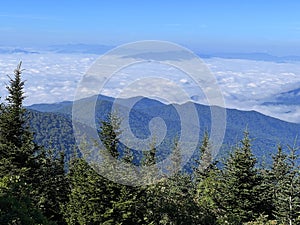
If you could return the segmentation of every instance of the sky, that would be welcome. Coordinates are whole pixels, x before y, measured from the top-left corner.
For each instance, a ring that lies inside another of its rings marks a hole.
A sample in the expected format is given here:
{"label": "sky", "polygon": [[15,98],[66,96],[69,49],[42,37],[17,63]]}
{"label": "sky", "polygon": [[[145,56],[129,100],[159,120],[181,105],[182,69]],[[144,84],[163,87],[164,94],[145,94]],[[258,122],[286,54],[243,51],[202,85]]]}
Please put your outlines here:
{"label": "sky", "polygon": [[261,1],[257,0],[247,1],[224,0],[194,1],[173,1],[167,0],[161,1],[140,1],[130,0],[126,1],[72,0],[51,0],[45,1],[29,0],[23,1],[11,0],[1,2],[0,13],[0,46],[30,46],[75,43],[116,45],[139,40],[163,40],[175,42],[203,53],[212,52],[263,52],[275,55],[300,55],[300,1],[294,0],[281,1],[273,0],[267,0]]}

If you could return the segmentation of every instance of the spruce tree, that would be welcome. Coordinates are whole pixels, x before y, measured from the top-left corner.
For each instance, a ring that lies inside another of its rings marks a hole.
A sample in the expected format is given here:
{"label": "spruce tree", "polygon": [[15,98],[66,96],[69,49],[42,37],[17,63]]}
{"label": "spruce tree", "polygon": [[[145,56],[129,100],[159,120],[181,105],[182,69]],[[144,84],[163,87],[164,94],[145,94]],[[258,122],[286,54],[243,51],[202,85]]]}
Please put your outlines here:
{"label": "spruce tree", "polygon": [[181,150],[180,148],[180,144],[177,138],[174,139],[173,149],[171,153],[170,160],[171,161],[170,164],[167,168],[169,173],[174,176],[181,172],[182,156]]}
{"label": "spruce tree", "polygon": [[[33,193],[35,193],[34,183],[39,183],[39,181],[34,179],[37,166],[35,158],[39,150],[38,146],[34,143],[32,134],[26,125],[25,110],[23,106],[23,102],[25,98],[24,93],[24,82],[21,77],[22,72],[21,61],[14,72],[14,77],[9,77],[9,84],[7,85],[8,95],[5,103],[1,105],[0,122],[0,179],[3,180],[15,181],[7,184],[7,189],[2,194],[15,203],[11,204],[6,204],[6,208],[1,211],[0,216],[10,218],[13,220],[8,223],[19,223],[23,224],[42,223],[37,220],[45,220],[43,216],[36,218],[29,213],[27,217],[22,214],[27,210],[33,212],[37,215],[41,215],[41,211],[35,206],[36,204],[33,197]],[[16,207],[17,204],[21,205],[24,209]]]}
{"label": "spruce tree", "polygon": [[[0,179],[17,180],[10,185],[8,193],[12,194],[16,199],[21,200],[20,204],[30,208],[30,210],[38,213],[42,213],[50,220],[56,220],[59,224],[63,221],[60,212],[60,205],[62,202],[64,191],[68,189],[65,183],[64,166],[56,160],[34,142],[33,135],[27,125],[26,111],[23,106],[23,102],[25,98],[24,93],[24,83],[21,76],[22,72],[21,61],[14,72],[14,77],[9,77],[9,84],[7,85],[8,95],[5,103],[1,105],[0,120]],[[25,217],[19,218],[22,224],[26,224]]]}
{"label": "spruce tree", "polygon": [[102,220],[102,216],[105,212],[106,208],[110,207],[110,199],[108,193],[105,193],[105,187],[102,179],[87,163],[84,159],[77,158],[72,160],[68,176],[69,181],[71,190],[69,196],[68,195],[69,200],[65,205],[62,210],[67,224],[71,225],[80,224],[78,225],[91,224],[101,224]]}
{"label": "spruce tree", "polygon": [[[193,186],[190,175],[186,174],[180,170],[181,164],[181,151],[179,142],[175,139],[170,158],[170,164],[168,168],[170,177],[162,177],[154,183],[149,184],[151,185],[141,187],[140,192],[142,194],[139,198],[141,203],[144,207],[144,222],[141,224],[198,224],[197,216],[198,210],[196,202],[194,201],[192,188]],[[149,150],[145,155],[146,158],[142,161],[148,165],[152,165],[156,160],[156,149],[152,143]],[[154,167],[154,175],[158,172]]]}
{"label": "spruce tree", "polygon": [[43,213],[50,220],[55,222],[60,225],[65,223],[61,209],[66,203],[68,199],[69,189],[69,183],[67,177],[65,173],[65,160],[64,153],[60,153],[59,156],[54,155],[52,150],[41,150],[41,153],[38,155],[36,160],[38,165],[34,174],[33,174],[35,182],[36,180],[39,183],[34,183],[34,191],[33,198],[36,205]]}
{"label": "spruce tree", "polygon": [[[123,186],[108,179],[99,174],[93,169],[100,165],[94,164],[92,168],[85,158],[81,158],[75,157],[70,164],[70,169],[68,175],[68,179],[70,183],[70,190],[69,199],[63,208],[64,216],[68,224],[120,224],[128,219],[130,211],[127,207],[132,207],[129,192]],[[119,150],[119,137],[120,133],[119,128],[119,118],[114,114],[109,114],[107,120],[101,122],[99,134],[100,140],[102,141],[104,149],[100,148],[100,153],[104,151],[116,159],[121,161]],[[107,154],[102,154],[102,159],[100,163],[103,163],[101,172],[114,176],[116,175],[112,174],[114,165],[109,164],[106,158]],[[127,151],[128,155],[123,155],[125,162],[129,163],[131,157]],[[86,149],[82,151],[90,151]]]}
{"label": "spruce tree", "polygon": [[108,115],[106,120],[101,121],[100,131],[99,133],[100,139],[106,149],[107,150],[108,150],[112,157],[117,158],[118,158],[120,154],[119,151],[119,135],[121,134],[120,127],[120,118],[118,118],[116,114],[112,113],[108,114]]}
{"label": "spruce tree", "polygon": [[277,220],[283,223],[291,225],[295,224],[299,224],[300,208],[300,178],[299,167],[297,164],[298,157],[297,152],[297,148],[295,147],[287,146],[290,151],[289,155],[283,153],[282,149],[279,145],[277,154],[273,157],[272,174],[273,188],[274,208],[275,206],[274,214]]}
{"label": "spruce tree", "polygon": [[258,194],[260,200],[257,209],[261,214],[260,218],[266,218],[269,220],[274,219],[274,213],[273,215],[274,210],[273,197],[273,188],[271,170],[266,167],[259,167],[258,170],[258,177],[262,183],[258,186],[257,190]]}
{"label": "spruce tree", "polygon": [[[7,105],[6,103],[2,109],[0,117],[0,142],[1,164],[4,163],[3,167],[1,172],[8,173],[19,173],[23,167],[23,171],[30,168],[34,160],[34,153],[38,151],[37,147],[33,141],[33,137],[31,133],[26,125],[25,112],[23,105],[23,100],[25,99],[24,92],[24,81],[22,81],[21,76],[22,72],[21,67],[21,61],[14,72],[14,78],[9,77],[9,85],[7,85],[8,95],[6,99]],[[3,170],[5,166],[7,168]]]}
{"label": "spruce tree", "polygon": [[20,62],[14,72],[14,78],[9,77],[9,84],[7,88],[9,94],[6,99],[8,103],[7,108],[8,111],[6,115],[6,119],[5,123],[6,126],[5,133],[2,133],[5,139],[4,140],[8,142],[14,143],[15,146],[20,148],[22,145],[25,137],[24,136],[27,131],[25,127],[25,120],[24,116],[25,110],[23,107],[23,102],[25,98],[24,93],[24,81],[22,81],[21,76],[22,72],[21,68],[22,62]]}
{"label": "spruce tree", "polygon": [[215,167],[214,162],[212,162],[212,157],[211,152],[212,146],[210,142],[209,141],[209,135],[207,131],[205,131],[199,151],[199,155],[195,161],[195,165],[193,169],[193,173],[194,179],[196,183],[200,182],[202,178],[204,178],[211,168]]}
{"label": "spruce tree", "polygon": [[282,147],[280,144],[277,148],[277,152],[273,157],[272,155],[273,161],[273,163],[271,167],[270,175],[270,179],[273,201],[274,212],[273,213],[276,218],[280,221],[284,220],[280,212],[284,208],[286,208],[286,206],[284,207],[282,203],[282,201],[279,201],[279,197],[281,194],[282,190],[282,186],[284,183],[284,181],[289,172],[289,166],[287,160],[288,155],[283,152]]}
{"label": "spruce tree", "polygon": [[24,82],[21,78],[22,70],[21,61],[14,72],[14,77],[9,77],[9,83],[7,86],[8,96],[4,105],[1,109],[0,120],[0,163],[1,167],[0,171],[0,175],[4,176],[8,174],[22,176],[26,181],[30,183],[31,175],[35,166],[35,155],[39,151],[38,146],[34,143],[32,134],[26,125],[25,110],[23,106],[24,94]]}
{"label": "spruce tree", "polygon": [[216,162],[212,162],[211,150],[212,146],[209,140],[209,136],[207,132],[205,132],[200,148],[200,152],[199,161],[195,164],[199,165],[194,170],[193,174],[195,183],[195,196],[199,209],[198,215],[199,217],[199,223],[204,224],[215,224],[218,216],[219,216],[219,211],[216,203],[220,200],[220,195],[218,191],[220,186],[220,180],[221,176],[220,171],[216,166]]}
{"label": "spruce tree", "polygon": [[259,212],[260,206],[259,192],[258,190],[261,184],[261,181],[258,175],[257,169],[255,167],[256,163],[256,159],[252,153],[251,148],[251,142],[249,136],[248,131],[244,131],[244,137],[241,142],[241,146],[237,146],[233,153],[230,156],[227,161],[223,170],[221,192],[222,197],[220,206],[224,213],[222,218],[223,222],[227,221],[231,224],[240,224],[243,222],[251,221],[261,213]]}
{"label": "spruce tree", "polygon": [[20,194],[20,187],[24,188],[26,184],[21,180],[19,176],[5,176],[0,179],[0,224],[44,224],[44,225],[51,224],[48,220],[42,213],[39,209],[35,207],[35,205],[29,195],[24,194]]}

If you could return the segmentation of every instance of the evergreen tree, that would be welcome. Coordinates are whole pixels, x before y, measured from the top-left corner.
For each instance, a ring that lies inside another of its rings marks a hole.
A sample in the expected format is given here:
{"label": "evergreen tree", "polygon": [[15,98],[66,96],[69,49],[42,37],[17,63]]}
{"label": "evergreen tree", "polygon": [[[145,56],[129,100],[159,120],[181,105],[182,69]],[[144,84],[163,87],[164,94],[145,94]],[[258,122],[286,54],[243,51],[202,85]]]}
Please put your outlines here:
{"label": "evergreen tree", "polygon": [[[6,193],[14,196],[13,200],[16,199],[20,200],[20,204],[22,204],[30,210],[39,214],[43,213],[49,220],[54,220],[58,222],[63,221],[60,212],[59,206],[62,202],[64,191],[67,186],[63,181],[65,180],[64,169],[63,163],[59,163],[50,156],[46,156],[46,151],[34,143],[33,136],[29,129],[25,116],[26,109],[23,107],[24,95],[24,82],[21,78],[22,71],[21,61],[14,72],[14,77],[9,77],[9,84],[7,88],[9,96],[6,99],[6,104],[1,105],[0,118],[0,178],[3,179],[7,178],[14,180],[16,177],[18,181],[12,184]],[[19,219],[25,224],[25,216]]]}
{"label": "evergreen tree", "polygon": [[137,208],[138,196],[138,188],[131,187],[112,182],[98,174],[96,172],[84,159],[78,158],[72,160],[68,176],[71,190],[68,202],[64,205],[63,210],[64,217],[68,225],[75,224],[112,224],[144,224],[139,222],[143,217],[143,213]]}
{"label": "evergreen tree", "polygon": [[261,183],[257,188],[258,196],[259,200],[259,204],[257,208],[257,210],[261,213],[260,217],[262,218],[266,218],[269,220],[271,220],[275,218],[273,213],[274,209],[273,198],[273,191],[272,178],[271,171],[265,167],[261,167],[259,168],[258,169],[258,178],[260,179]]}
{"label": "evergreen tree", "polygon": [[[0,179],[18,180],[16,181],[18,182],[8,183],[7,188],[2,193],[8,201],[6,203],[5,209],[1,210],[1,216],[9,218],[16,221],[15,223],[29,224],[38,223],[37,220],[43,220],[44,216],[38,217],[32,216],[32,211],[37,215],[41,215],[41,211],[35,207],[35,202],[33,198],[34,188],[34,183],[39,183],[39,181],[33,179],[35,171],[37,165],[35,160],[38,153],[38,147],[33,140],[33,136],[26,125],[25,110],[23,106],[24,94],[24,83],[21,78],[21,61],[14,72],[14,77],[9,77],[9,85],[7,85],[8,95],[6,99],[6,104],[1,104],[0,125]],[[28,217],[23,214],[28,210]],[[20,203],[21,208],[15,206]],[[9,203],[14,202],[13,205]]]}
{"label": "evergreen tree", "polygon": [[234,152],[230,155],[227,161],[223,170],[222,180],[221,195],[222,197],[220,206],[224,213],[222,220],[223,223],[228,222],[231,224],[240,224],[243,222],[251,221],[260,214],[260,205],[259,192],[258,190],[261,184],[261,181],[258,175],[257,170],[255,167],[256,159],[253,155],[251,149],[251,145],[249,137],[248,131],[245,131],[243,140],[241,142],[241,146],[236,148]]}
{"label": "evergreen tree", "polygon": [[[180,171],[181,163],[181,153],[180,146],[177,140],[175,138],[173,149],[171,152],[171,162],[169,170],[172,175],[170,178],[162,177],[156,182],[141,188],[143,194],[140,198],[141,202],[145,207],[144,217],[146,218],[144,224],[198,224],[198,208],[196,202],[194,201],[192,188],[193,184],[190,176]],[[144,156],[148,157],[142,161],[148,163],[152,166],[156,159],[156,149],[153,144],[149,152]]]}
{"label": "evergreen tree", "polygon": [[209,141],[209,135],[207,131],[205,131],[204,136],[202,142],[202,144],[200,148],[200,168],[199,168],[203,173],[206,170],[208,170],[210,166],[211,166],[213,162],[212,161],[212,157],[211,153],[212,147],[210,142]]}
{"label": "evergreen tree", "polygon": [[48,150],[42,150],[40,154],[37,157],[37,162],[38,166],[34,174],[33,173],[34,179],[39,182],[34,184],[34,191],[33,198],[36,205],[43,213],[47,218],[59,224],[66,224],[62,214],[61,209],[68,200],[69,188],[69,183],[66,176],[65,171],[65,158],[63,153],[60,153],[59,157],[55,156],[52,151]]}
{"label": "evergreen tree", "polygon": [[283,206],[280,201],[278,201],[279,197],[281,194],[281,189],[285,179],[289,172],[289,166],[287,160],[288,155],[284,153],[280,144],[277,149],[277,151],[276,155],[272,156],[273,160],[273,163],[271,167],[270,176],[270,182],[272,189],[273,203],[274,211],[273,213],[277,220],[282,220],[281,216],[277,214],[279,214],[279,212]]}
{"label": "evergreen tree", "polygon": [[24,94],[23,87],[24,89],[24,83],[21,79],[21,61],[14,72],[14,78],[9,77],[10,81],[7,87],[9,94],[6,99],[7,103],[2,108],[0,118],[0,150],[1,156],[0,161],[2,169],[1,170],[2,175],[9,173],[13,173],[17,174],[21,171],[29,170],[33,166],[34,160],[34,153],[38,152],[37,146],[33,141],[33,137],[29,129],[25,125],[25,110],[23,106]]}
{"label": "evergreen tree", "polygon": [[118,118],[116,114],[110,113],[108,116],[107,120],[105,120],[101,121],[100,131],[99,133],[100,139],[104,146],[114,158],[118,158],[120,154],[119,151],[119,135],[121,134],[120,127],[120,118]]}
{"label": "evergreen tree", "polygon": [[199,222],[201,224],[215,224],[218,216],[219,212],[217,205],[218,199],[220,199],[220,196],[218,192],[220,184],[220,179],[221,175],[219,170],[216,165],[216,162],[212,162],[211,149],[212,147],[209,141],[209,136],[207,132],[205,132],[202,141],[200,148],[200,152],[199,161],[195,162],[198,167],[194,168],[193,174],[194,178],[195,186],[195,197],[198,205],[199,211],[198,210]]}
{"label": "evergreen tree", "polygon": [[205,131],[199,151],[199,155],[195,161],[195,165],[193,169],[194,182],[199,183],[202,179],[203,177],[204,179],[211,168],[215,167],[214,162],[212,162],[211,148],[212,148],[211,144],[209,141],[209,136],[207,131]]}
{"label": "evergreen tree", "polygon": [[149,150],[143,152],[143,154],[142,163],[141,161],[142,166],[151,166],[156,164],[157,160],[156,158],[157,150],[155,146],[155,141],[153,141],[150,145]]}
{"label": "evergreen tree", "polygon": [[143,180],[144,184],[149,184],[149,185],[154,183],[157,182],[157,179],[160,179],[161,175],[157,164],[157,151],[155,139],[150,144],[150,145],[148,150],[143,152],[143,154],[140,165],[140,171],[142,172]]}
{"label": "evergreen tree", "polygon": [[[84,158],[77,158],[77,157],[71,161],[68,177],[71,189],[68,202],[65,204],[63,212],[67,222],[67,224],[120,224],[129,219],[129,214],[132,212],[126,207],[133,207],[130,192],[123,186],[107,179],[98,174],[87,162]],[[109,154],[118,160],[122,160],[119,153],[119,137],[120,133],[119,128],[119,118],[114,114],[110,114],[107,120],[101,122],[99,136],[105,148],[98,151],[108,151]],[[113,172],[113,165],[109,164],[106,158],[106,154],[103,154],[100,163],[105,164],[100,167],[105,169],[105,171],[100,171],[108,174]],[[128,150],[126,155],[123,155],[124,159],[123,160],[129,163],[131,157]],[[96,164],[93,168],[97,168]]]}
{"label": "evergreen tree", "polygon": [[48,221],[48,219],[44,216],[40,210],[36,208],[34,204],[29,195],[23,194],[18,194],[20,187],[24,187],[25,185],[20,176],[14,176],[5,176],[0,179],[0,224],[6,225],[7,224],[39,224],[49,225],[54,223]]}
{"label": "evergreen tree", "polygon": [[[141,203],[142,196],[145,194],[142,188],[138,186],[134,187],[135,186],[130,186],[118,184],[109,181],[108,185],[110,190],[114,190],[114,194],[109,196],[113,198],[111,198],[111,207],[107,208],[103,216],[104,220],[103,224],[145,224],[144,215],[145,217],[145,207]],[[132,151],[128,148],[126,146],[123,150],[122,158],[120,160],[129,165],[134,165],[133,161],[134,159]],[[125,172],[121,175],[120,179],[129,180],[133,183],[138,183],[135,176],[133,177]]]}
{"label": "evergreen tree", "polygon": [[102,220],[102,215],[105,213],[106,209],[110,207],[110,199],[107,192],[105,194],[105,187],[103,187],[103,180],[87,163],[84,159],[77,158],[77,159],[72,160],[69,171],[68,177],[70,184],[71,191],[70,192],[68,201],[63,208],[63,213],[67,224],[72,225],[78,224],[82,225],[87,224],[101,224]]}
{"label": "evergreen tree", "polygon": [[9,77],[9,84],[7,88],[9,94],[6,99],[8,103],[7,108],[8,112],[5,115],[5,121],[4,127],[5,125],[5,133],[3,132],[2,134],[5,141],[8,142],[14,143],[15,146],[19,148],[23,145],[24,138],[26,138],[25,133],[29,132],[25,129],[25,120],[24,116],[25,110],[23,107],[23,100],[25,99],[24,92],[24,81],[22,81],[21,76],[22,72],[21,68],[22,62],[20,62],[14,72],[14,78]]}
{"label": "evergreen tree", "polygon": [[174,175],[174,176],[179,173],[180,173],[181,169],[182,159],[182,155],[180,147],[180,144],[177,138],[174,139],[173,149],[171,153],[170,160],[171,161],[169,166],[167,166],[167,167],[169,174]]}
{"label": "evergreen tree", "polygon": [[273,157],[272,174],[274,201],[274,206],[275,208],[274,213],[277,220],[283,223],[291,225],[294,224],[299,224],[300,208],[300,180],[299,167],[297,164],[298,155],[296,154],[297,148],[289,146],[288,147],[290,151],[289,155],[284,154],[281,147],[279,146],[277,154]]}
{"label": "evergreen tree", "polygon": [[146,219],[147,224],[199,224],[198,219],[199,208],[194,198],[194,194],[192,190],[193,184],[191,180],[189,175],[185,174],[177,174],[169,178],[163,178],[157,183],[144,187],[143,205],[146,206],[144,215]]}

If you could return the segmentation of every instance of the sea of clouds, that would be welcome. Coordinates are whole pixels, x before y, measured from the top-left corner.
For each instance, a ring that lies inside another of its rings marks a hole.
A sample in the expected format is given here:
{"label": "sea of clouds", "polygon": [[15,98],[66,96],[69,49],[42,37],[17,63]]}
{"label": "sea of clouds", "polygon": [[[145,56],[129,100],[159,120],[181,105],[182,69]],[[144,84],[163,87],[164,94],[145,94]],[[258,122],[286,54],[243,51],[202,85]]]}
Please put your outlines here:
{"label": "sea of clouds", "polygon": [[[226,107],[244,110],[253,110],[287,121],[300,123],[300,104],[276,104],[276,96],[280,96],[283,93],[300,88],[300,61],[286,62],[257,61],[253,60],[237,59],[212,58],[206,58],[204,61],[215,76],[223,94]],[[26,96],[25,105],[29,105],[37,103],[54,103],[69,100],[73,100],[76,90],[78,84],[91,66],[97,59],[99,55],[93,54],[42,52],[44,53],[0,53],[0,95],[3,99],[7,94],[5,86],[8,81],[7,75],[11,76],[19,61],[22,61],[23,77],[26,81],[25,90]],[[194,96],[193,100],[203,104],[207,103],[204,96],[190,79],[173,68],[162,67],[154,69],[145,65],[139,64],[121,71],[112,78],[101,92],[101,94],[109,96],[116,97],[125,86],[129,76],[136,76],[137,79],[139,73],[148,73],[154,76],[159,76],[164,72],[164,76],[170,78],[170,86],[165,89],[155,89],[155,93],[159,98],[159,93],[163,91],[171,91],[172,84],[179,83],[189,91]],[[132,93],[139,93],[132,86]],[[291,96],[291,98],[299,98],[299,96]],[[263,104],[267,102],[272,102],[272,104]],[[156,86],[154,82],[153,87]]]}

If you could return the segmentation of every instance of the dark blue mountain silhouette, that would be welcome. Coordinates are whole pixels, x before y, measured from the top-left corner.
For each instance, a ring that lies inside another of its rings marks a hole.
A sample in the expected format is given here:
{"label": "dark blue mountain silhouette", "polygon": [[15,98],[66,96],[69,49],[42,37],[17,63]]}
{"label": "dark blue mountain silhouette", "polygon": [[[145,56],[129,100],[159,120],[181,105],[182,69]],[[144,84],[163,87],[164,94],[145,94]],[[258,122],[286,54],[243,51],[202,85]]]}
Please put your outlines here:
{"label": "dark blue mountain silhouette", "polygon": [[[226,131],[222,147],[219,155],[221,157],[227,154],[232,148],[243,136],[243,131],[247,128],[252,139],[253,151],[260,161],[265,160],[267,163],[271,163],[271,154],[275,153],[278,144],[287,145],[293,145],[295,143],[300,147],[300,141],[296,139],[300,132],[300,124],[291,123],[270,117],[254,111],[243,111],[232,109],[226,109],[227,116],[226,121]],[[34,118],[32,123],[37,139],[45,145],[51,141],[50,133],[60,137],[58,141],[52,139],[52,146],[63,146],[66,151],[70,151],[70,147],[75,144],[72,134],[72,123],[71,119],[72,111],[72,101],[52,104],[36,104],[28,107]],[[166,139],[161,145],[161,151],[166,150],[163,148],[169,148],[175,136],[179,136],[181,131],[180,122],[180,118],[174,106],[161,103],[159,101],[147,98],[141,98],[130,111],[130,121],[131,129],[135,136],[139,138],[147,138],[150,134],[149,123],[153,117],[161,117],[164,121],[167,127],[167,134]],[[188,135],[198,135],[201,139],[205,130],[210,131],[211,115],[210,107],[199,104],[195,104],[199,117],[199,121],[191,121],[191,133]],[[96,124],[100,124],[100,120],[105,120],[110,111],[115,99],[107,96],[98,96],[95,112],[95,118]],[[125,110],[127,103],[134,99],[123,99],[119,101],[118,110]],[[199,134],[192,133],[192,128],[194,123],[199,123],[201,130]],[[93,102],[95,98],[87,98],[82,100],[83,106],[87,106]],[[186,103],[175,107],[187,107],[187,104],[192,104],[194,103]],[[89,107],[82,107],[82,114]],[[43,130],[41,124],[48,129]]]}

